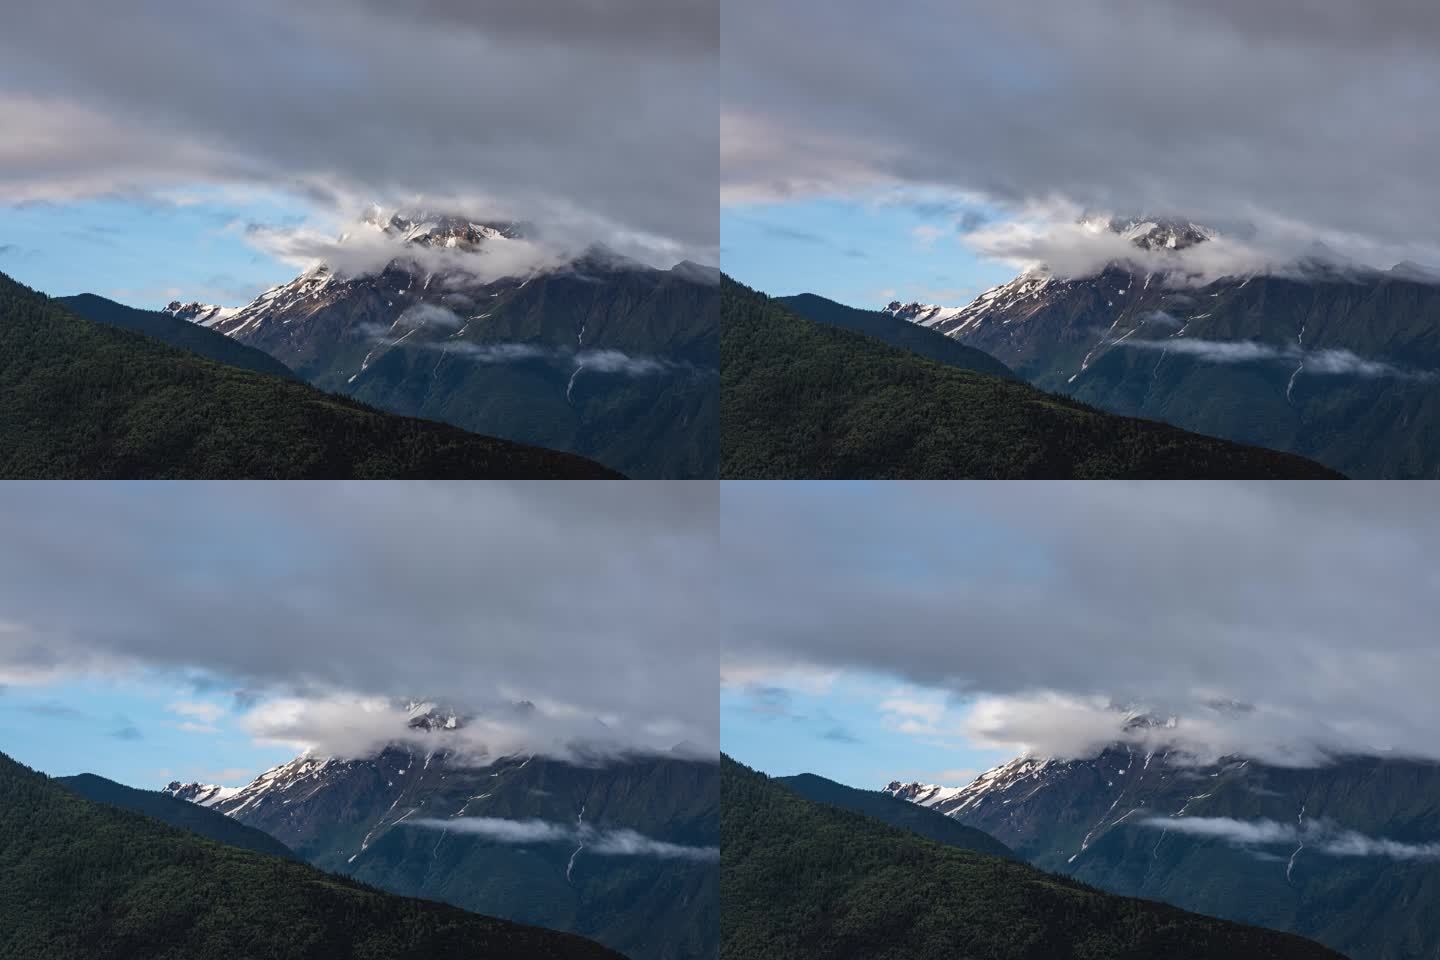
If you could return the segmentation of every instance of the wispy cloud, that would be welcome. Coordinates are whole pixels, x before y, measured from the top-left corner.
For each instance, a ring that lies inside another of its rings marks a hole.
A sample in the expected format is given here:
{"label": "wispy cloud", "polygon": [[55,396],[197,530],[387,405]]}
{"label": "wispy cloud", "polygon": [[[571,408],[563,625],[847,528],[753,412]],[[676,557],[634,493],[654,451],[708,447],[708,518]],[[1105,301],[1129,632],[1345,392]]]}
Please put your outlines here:
{"label": "wispy cloud", "polygon": [[[1302,364],[1306,374],[1358,376],[1364,378],[1387,378],[1430,381],[1440,375],[1435,371],[1408,370],[1384,361],[1364,358],[1346,349],[1303,350],[1297,346],[1277,346],[1254,341],[1223,341],[1178,337],[1162,339],[1125,339],[1116,345],[1145,350],[1162,350],[1170,353],[1187,355],[1212,363],[1237,363],[1278,362]],[[1168,314],[1157,312],[1160,317],[1174,321]]]}
{"label": "wispy cloud", "polygon": [[1440,842],[1409,843],[1365,835],[1324,820],[1305,821],[1304,825],[1279,822],[1264,818],[1248,820],[1220,817],[1148,817],[1138,822],[1149,828],[1222,840],[1238,847],[1260,847],[1276,845],[1296,846],[1303,843],[1306,850],[1337,857],[1384,857],[1397,860],[1440,860]]}
{"label": "wispy cloud", "polygon": [[629,829],[604,830],[585,825],[574,826],[536,819],[519,820],[485,817],[462,817],[451,819],[428,818],[406,821],[407,826],[481,836],[499,843],[522,845],[529,844],[583,844],[585,851],[599,855],[652,857],[666,859],[682,859],[706,862],[717,862],[720,856],[718,847],[682,845],[658,840]]}

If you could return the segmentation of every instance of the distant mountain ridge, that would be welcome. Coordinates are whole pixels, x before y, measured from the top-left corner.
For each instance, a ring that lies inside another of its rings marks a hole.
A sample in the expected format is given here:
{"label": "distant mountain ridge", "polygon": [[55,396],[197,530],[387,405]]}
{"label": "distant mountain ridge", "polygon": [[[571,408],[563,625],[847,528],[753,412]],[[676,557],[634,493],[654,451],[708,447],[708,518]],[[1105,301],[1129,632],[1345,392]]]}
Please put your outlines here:
{"label": "distant mountain ridge", "polygon": [[893,346],[958,368],[1008,379],[1018,379],[1014,372],[999,361],[982,351],[964,345],[936,331],[925,330],[922,325],[906,322],[886,312],[865,310],[849,307],[820,296],[807,294],[773,298],[806,319],[867,335]]}
{"label": "distant mountain ridge", "polygon": [[883,791],[866,791],[846,786],[813,774],[801,774],[793,776],[773,778],[774,782],[782,784],[804,798],[860,813],[922,837],[973,852],[1009,859],[1017,859],[1013,851],[999,841],[982,831],[965,826],[958,821],[943,814],[926,810]]}
{"label": "distant mountain ridge", "polygon": [[290,859],[298,859],[288,847],[265,832],[248,827],[224,815],[207,810],[204,803],[191,803],[163,792],[140,790],[91,774],[57,778],[56,782],[85,798],[136,812],[172,826],[222,843],[264,854]]}
{"label": "distant mountain ridge", "polygon": [[144,334],[169,345],[231,366],[288,379],[299,379],[288,367],[263,351],[248,347],[218,333],[210,331],[168,311],[162,312],[139,310],[93,294],[55,298],[75,313],[87,319]]}
{"label": "distant mountain ridge", "polygon": [[1118,418],[1016,382],[933,361],[858,333],[805,320],[784,305],[727,278],[722,281],[722,476],[729,478],[850,478],[883,479],[938,478],[1326,478],[1338,476],[1320,465],[1288,455],[1183,432],[1156,422]]}

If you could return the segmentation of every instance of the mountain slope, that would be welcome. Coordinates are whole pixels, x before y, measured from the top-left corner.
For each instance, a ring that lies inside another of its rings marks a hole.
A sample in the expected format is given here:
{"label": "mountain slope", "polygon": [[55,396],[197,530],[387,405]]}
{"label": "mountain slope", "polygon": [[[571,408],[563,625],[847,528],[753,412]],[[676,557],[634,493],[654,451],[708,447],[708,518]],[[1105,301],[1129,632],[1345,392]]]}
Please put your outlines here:
{"label": "mountain slope", "polygon": [[82,319],[60,305],[0,274],[0,437],[0,476],[39,478],[587,478],[613,475],[596,464],[576,457],[466,433],[445,425],[387,415],[295,382],[226,366],[167,346],[139,334]]}
{"label": "mountain slope", "polygon": [[932,842],[857,814],[806,800],[725,756],[722,760],[723,899],[722,953],[729,960],[783,956],[795,960],[861,957],[883,960],[971,957],[1036,960],[1155,958],[1174,960],[1336,958],[1337,954],[1296,937],[1211,919],[1152,902],[1112,896],[1014,862]]}
{"label": "mountain slope", "polygon": [[53,781],[86,799],[139,813],[179,829],[225,844],[272,856],[295,859],[295,854],[281,842],[262,831],[251,828],[196,804],[177,799],[162,792],[140,790],[91,774],[57,778]]}
{"label": "mountain slope", "polygon": [[174,347],[227,365],[288,379],[296,379],[295,374],[285,365],[268,354],[198,325],[163,312],[136,309],[92,294],[82,294],[74,296],[60,297],[55,300],[83,318],[140,333]]}
{"label": "mountain slope", "polygon": [[805,321],[774,301],[726,278],[722,284],[722,476],[734,478],[1153,478],[1315,478],[1336,476],[1321,466],[1296,457],[1191,434],[1154,422],[1114,417],[1021,384],[950,367],[901,351],[866,336]]}
{"label": "mountain slope", "polygon": [[22,960],[62,957],[80,960],[185,960],[198,957],[265,957],[274,960],[452,960],[528,956],[570,960],[614,958],[616,954],[580,938],[473,915],[444,905],[386,895],[298,863],[220,844],[164,825],[138,814],[85,800],[0,753],[0,917],[0,956]]}
{"label": "mountain slope", "polygon": [[1440,477],[1440,286],[1435,277],[1405,263],[1387,271],[1340,267],[1312,258],[1281,271],[1208,280],[1180,276],[1184,268],[1149,269],[1118,261],[1094,275],[1067,279],[1029,273],[986,292],[964,308],[943,309],[891,303],[891,312],[998,357],[1029,382],[1118,414],[1159,419],[1189,430],[1309,456],[1351,476],[1373,478]]}
{"label": "mountain slope", "polygon": [[[719,846],[719,775],[715,762],[668,756],[612,758],[573,764],[541,756],[500,757],[488,763],[450,752],[452,727],[429,729],[423,745],[394,745],[369,758],[342,760],[303,756],[270,771],[209,808],[277,837],[313,865],[341,872],[391,892],[437,899],[482,913],[577,933],[605,944],[635,960],[697,960],[716,956],[719,924],[718,867],[713,856],[685,857],[682,850],[713,851]],[[535,842],[510,841],[469,828],[484,818],[496,824],[539,821],[551,826]],[[631,854],[605,853],[600,837],[618,832],[627,843],[646,848]],[[672,846],[650,848],[635,837]],[[173,784],[170,791],[185,796],[186,785]]]}
{"label": "mountain slope", "polygon": [[[941,791],[893,782],[888,790],[1000,837],[1034,865],[1063,872],[1112,892],[1162,900],[1190,910],[1298,933],[1340,950],[1356,960],[1404,960],[1440,952],[1440,930],[1431,919],[1440,914],[1440,858],[1433,845],[1440,832],[1440,763],[1388,759],[1344,758],[1317,768],[1282,768],[1239,758],[1199,766],[1162,748],[1145,748],[1121,743],[1084,760],[1017,759],[988,772],[964,788]],[[1250,840],[1226,839],[1222,827]]]}
{"label": "mountain slope", "polygon": [[[318,388],[344,394],[393,413],[439,420],[475,432],[581,454],[634,478],[714,478],[718,444],[718,272],[686,262],[662,271],[597,250],[563,267],[528,275],[481,279],[469,271],[491,251],[513,241],[514,227],[471,223],[454,217],[397,217],[363,226],[390,238],[399,255],[378,272],[343,277],[322,266],[267,292],[239,310],[204,317],[209,327],[274,356]],[[459,250],[479,258],[466,262]]]}
{"label": "mountain slope", "polygon": [[803,774],[772,779],[806,799],[853,811],[930,840],[978,853],[1015,860],[1015,854],[1001,842],[981,831],[964,825],[952,818],[910,803],[884,792],[859,790],[812,774]]}
{"label": "mountain slope", "polygon": [[897,348],[962,369],[1013,380],[1019,378],[1005,364],[985,353],[940,333],[884,312],[856,309],[810,293],[773,298],[805,319],[867,335]]}

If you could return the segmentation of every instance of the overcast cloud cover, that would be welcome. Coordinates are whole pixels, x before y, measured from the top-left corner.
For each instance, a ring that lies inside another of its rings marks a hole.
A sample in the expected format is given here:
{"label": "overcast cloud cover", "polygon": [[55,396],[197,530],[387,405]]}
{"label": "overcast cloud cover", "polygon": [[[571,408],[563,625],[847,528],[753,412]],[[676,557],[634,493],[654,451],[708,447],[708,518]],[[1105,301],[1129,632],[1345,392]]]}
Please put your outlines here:
{"label": "overcast cloud cover", "polygon": [[[137,193],[182,202],[181,186],[214,183],[254,189],[295,191],[312,205],[306,230],[330,237],[374,200],[390,207],[417,204],[483,219],[525,219],[549,242],[604,242],[666,267],[685,256],[714,262],[718,255],[716,81],[719,24],[715,0],[567,0],[531,6],[498,0],[426,0],[401,5],[373,0],[229,3],[170,0],[127,6],[88,0],[57,0],[43,5],[9,5],[0,39],[0,203]],[[264,236],[282,252],[286,246],[273,230]]]}
{"label": "overcast cloud cover", "polygon": [[718,744],[716,618],[713,607],[717,501],[716,485],[697,483],[184,483],[170,484],[8,484],[0,497],[0,685],[35,684],[99,674],[123,684],[138,671],[160,671],[188,680],[200,693],[233,695],[245,728],[258,739],[353,756],[406,734],[405,697],[456,707],[470,720],[458,735],[464,748],[493,755],[521,750],[565,754],[577,740],[596,750],[667,751],[684,742],[688,753],[713,756]]}
{"label": "overcast cloud cover", "polygon": [[[1107,483],[727,484],[722,491],[727,684],[739,689],[826,683],[836,670],[891,677],[917,691],[907,717],[922,720],[917,736],[1046,755],[1084,756],[1115,740],[1174,743],[1203,760],[1234,752],[1289,766],[1321,764],[1336,751],[1440,758],[1434,732],[1440,725],[1440,647],[1433,642],[1440,615],[1440,517],[1434,491],[1426,484]],[[1128,711],[1177,718],[1175,727],[1122,732]],[[938,709],[925,692],[948,694]]]}
{"label": "overcast cloud cover", "polygon": [[1386,268],[1404,259],[1440,264],[1440,197],[1431,187],[1440,152],[1440,127],[1424,121],[1440,79],[1440,8],[1423,0],[1266,0],[1026,0],[905,0],[880,12],[859,0],[776,4],[729,0],[722,22],[722,194],[730,202],[916,187],[947,188],[962,198],[1000,208],[1002,223],[978,230],[954,219],[979,250],[1024,266],[1046,258],[1096,261],[1095,236],[1068,229],[1081,210],[1178,215],[1228,232],[1227,249],[1195,250],[1209,272],[1238,264],[1261,269],[1325,244],[1337,255]]}

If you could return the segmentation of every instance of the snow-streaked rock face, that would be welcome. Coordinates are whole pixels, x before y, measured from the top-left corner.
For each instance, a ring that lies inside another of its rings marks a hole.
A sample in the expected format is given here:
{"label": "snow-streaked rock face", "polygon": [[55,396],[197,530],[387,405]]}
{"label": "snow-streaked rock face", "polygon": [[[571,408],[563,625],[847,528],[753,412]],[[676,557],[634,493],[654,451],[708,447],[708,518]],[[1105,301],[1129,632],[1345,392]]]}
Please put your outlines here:
{"label": "snow-streaked rock face", "polygon": [[187,783],[172,781],[161,791],[179,799],[189,801],[204,807],[212,807],[232,797],[243,788],[191,782]]}
{"label": "snow-streaked rock face", "polygon": [[[1440,833],[1440,763],[1392,758],[1338,757],[1315,767],[1278,767],[1240,756],[1205,763],[1162,746],[1169,721],[1142,721],[1150,748],[1120,742],[1087,759],[1017,758],[986,772],[961,788],[891,782],[887,792],[937,809],[1004,842],[1027,861],[1115,893],[1159,900],[1226,919],[1289,930],[1317,939],[1349,956],[1386,960],[1433,955],[1440,947],[1440,927],[1410,921],[1440,911],[1440,861],[1413,855]],[[1396,856],[1353,849],[1341,856],[1312,841],[1306,830],[1414,844]],[[1270,842],[1228,839],[1215,829],[1231,825],[1237,830],[1267,824],[1287,827],[1295,833]],[[1188,830],[1184,821],[1203,820]]]}
{"label": "snow-streaked rock face", "polygon": [[[465,716],[438,704],[411,703],[405,740],[362,759],[302,755],[264,772],[254,781],[207,805],[282,841],[308,862],[396,893],[442,900],[472,911],[574,932],[596,939],[638,960],[673,960],[713,955],[713,930],[718,929],[718,864],[671,857],[607,855],[572,841],[507,843],[464,828],[465,821],[483,818],[490,823],[537,821],[598,832],[629,831],[667,844],[719,846],[719,777],[716,763],[670,756],[638,756],[570,762],[529,754],[488,757],[456,753]],[[172,783],[172,795],[197,799],[209,796]]]}
{"label": "snow-streaked rock face", "polygon": [[207,328],[213,327],[239,312],[242,307],[228,307],[210,304],[202,304],[198,302],[184,303],[172,300],[162,311],[178,319],[185,320]]}

